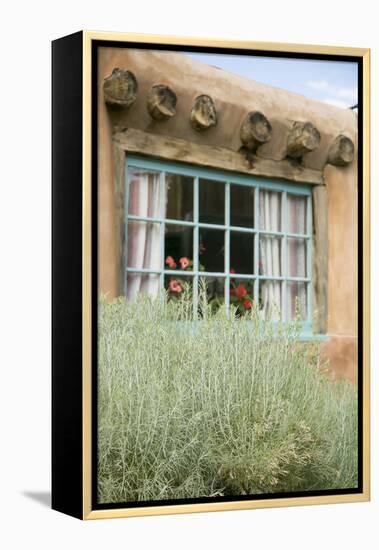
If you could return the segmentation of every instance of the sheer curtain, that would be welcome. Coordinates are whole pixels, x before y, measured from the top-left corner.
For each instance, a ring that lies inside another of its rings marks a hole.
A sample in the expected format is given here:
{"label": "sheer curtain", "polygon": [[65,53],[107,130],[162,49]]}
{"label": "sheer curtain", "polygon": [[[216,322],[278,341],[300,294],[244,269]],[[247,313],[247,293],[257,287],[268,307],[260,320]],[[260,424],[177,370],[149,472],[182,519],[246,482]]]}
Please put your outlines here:
{"label": "sheer curtain", "polygon": [[[280,238],[272,236],[268,236],[260,235],[260,274],[269,277],[277,277],[282,275],[281,261]],[[260,191],[259,209],[260,211],[260,229],[268,231],[280,231],[281,217],[281,202],[279,193],[268,191]],[[281,281],[261,280],[260,286],[261,290],[261,310],[262,314],[265,318],[269,317],[274,320],[280,319],[281,299]]]}
{"label": "sheer curtain", "polygon": [[[162,253],[160,249],[160,224],[151,222],[130,220],[128,224],[127,237],[127,266],[137,269],[154,269],[159,270],[161,267]],[[158,173],[150,173],[146,171],[131,171],[129,181],[129,214],[144,217],[163,217],[161,195],[162,191]],[[128,273],[127,280],[127,300],[133,300],[140,291],[155,296],[159,291],[159,274],[152,274]]]}
{"label": "sheer curtain", "polygon": [[[307,293],[306,284],[302,282],[293,282],[287,284],[287,319],[294,319],[299,312],[301,319],[305,320],[307,315]],[[304,239],[292,238],[288,238],[288,273],[290,277],[307,277],[306,266],[306,242]],[[306,221],[306,198],[289,194],[287,198],[288,210],[288,232],[298,234],[304,234],[307,232]]]}

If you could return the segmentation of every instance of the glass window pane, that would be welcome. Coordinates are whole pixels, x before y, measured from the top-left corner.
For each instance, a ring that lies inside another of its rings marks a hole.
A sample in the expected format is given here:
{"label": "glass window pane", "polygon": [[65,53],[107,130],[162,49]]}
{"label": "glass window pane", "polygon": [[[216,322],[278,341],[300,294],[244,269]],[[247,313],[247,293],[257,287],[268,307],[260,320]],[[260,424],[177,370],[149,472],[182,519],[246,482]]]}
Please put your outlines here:
{"label": "glass window pane", "polygon": [[208,223],[224,225],[225,221],[225,186],[224,182],[221,182],[203,179],[199,179],[199,221],[203,223]]}
{"label": "glass window pane", "polygon": [[224,264],[224,246],[225,232],[222,230],[203,228],[199,228],[199,268],[209,272],[224,272],[225,265]]}
{"label": "glass window pane", "polygon": [[282,284],[280,281],[260,280],[259,287],[259,304],[260,312],[263,318],[275,321],[281,320],[282,289]]}
{"label": "glass window pane", "polygon": [[249,274],[254,274],[254,234],[231,231],[230,234],[230,269],[232,273]]}
{"label": "glass window pane", "polygon": [[260,228],[267,231],[282,231],[281,213],[281,194],[282,193],[264,190],[260,190],[259,195],[259,206]]}
{"label": "glass window pane", "polygon": [[230,225],[253,228],[254,226],[254,194],[255,190],[253,187],[231,184],[230,189]]}
{"label": "glass window pane", "polygon": [[201,317],[203,316],[205,303],[206,298],[206,304],[209,305],[212,313],[216,312],[220,307],[224,306],[225,300],[225,283],[226,279],[223,277],[206,277],[200,276],[199,280],[198,293],[199,313]]}
{"label": "glass window pane", "polygon": [[165,224],[165,269],[172,269],[189,270],[193,268],[193,228],[187,226],[172,224]]}
{"label": "glass window pane", "polygon": [[260,235],[259,249],[260,253],[259,260],[259,275],[279,277],[283,275],[281,251],[282,237],[276,237],[272,236]]}
{"label": "glass window pane", "polygon": [[142,269],[160,270],[162,266],[162,253],[160,243],[160,223],[156,223],[139,221],[131,221],[128,223],[127,236],[127,267]]}
{"label": "glass window pane", "polygon": [[288,244],[288,254],[287,258],[288,274],[289,277],[306,277],[307,275],[306,260],[307,262],[306,245],[306,239],[288,238],[287,242]]}
{"label": "glass window pane", "polygon": [[235,277],[231,277],[230,282],[230,304],[237,308],[237,313],[243,313],[251,309],[257,301],[254,295],[254,279],[248,279]]}
{"label": "glass window pane", "polygon": [[293,320],[299,318],[303,321],[307,320],[307,287],[306,283],[300,282],[295,282],[287,282],[287,320]]}
{"label": "glass window pane", "polygon": [[187,221],[193,221],[193,178],[181,175],[166,173],[165,179],[166,185],[166,218],[171,219],[175,219]]}
{"label": "glass window pane", "polygon": [[163,216],[161,195],[162,189],[160,185],[160,173],[142,169],[129,168],[129,186],[128,209],[129,214],[144,217],[157,217],[161,218]]}
{"label": "glass window pane", "polygon": [[155,296],[159,293],[160,285],[160,275],[156,274],[150,274],[128,273],[127,276],[127,294],[126,296],[128,300],[133,300],[141,293],[147,294],[151,296]]}
{"label": "glass window pane", "polygon": [[177,299],[183,296],[186,291],[188,294],[188,298],[192,301],[193,276],[181,275],[182,274],[175,275],[174,273],[171,275],[165,275],[164,280],[164,285],[169,297],[172,298]]}
{"label": "glass window pane", "polygon": [[307,232],[306,208],[307,202],[307,198],[302,196],[287,194],[287,219],[288,225],[287,232],[291,233],[306,234]]}

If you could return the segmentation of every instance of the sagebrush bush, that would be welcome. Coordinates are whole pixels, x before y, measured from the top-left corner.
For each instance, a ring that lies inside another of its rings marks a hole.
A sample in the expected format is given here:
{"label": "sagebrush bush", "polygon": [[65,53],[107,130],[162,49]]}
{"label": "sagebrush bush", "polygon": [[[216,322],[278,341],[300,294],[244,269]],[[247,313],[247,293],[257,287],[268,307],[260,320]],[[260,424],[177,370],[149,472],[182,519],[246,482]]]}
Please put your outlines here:
{"label": "sagebrush bush", "polygon": [[141,295],[133,304],[121,299],[108,303],[102,298],[99,305],[98,458],[99,502],[106,503],[227,495],[236,495],[357,487],[357,397],[355,388],[347,382],[337,382],[320,373],[318,362],[318,345],[298,343],[296,326],[273,328],[271,323],[262,321],[255,308],[243,318],[219,311],[213,314],[205,300],[200,300],[201,321],[193,323],[192,304],[189,294],[174,303],[163,294],[153,300]]}

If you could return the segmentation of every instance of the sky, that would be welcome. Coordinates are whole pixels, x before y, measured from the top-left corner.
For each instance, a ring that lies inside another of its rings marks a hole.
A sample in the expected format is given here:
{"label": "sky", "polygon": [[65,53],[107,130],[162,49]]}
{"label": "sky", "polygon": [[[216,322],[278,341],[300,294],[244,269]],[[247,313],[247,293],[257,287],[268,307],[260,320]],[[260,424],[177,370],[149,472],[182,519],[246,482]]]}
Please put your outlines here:
{"label": "sky", "polygon": [[358,67],[356,63],[346,62],[302,60],[278,58],[210,54],[184,53],[189,57],[199,61],[266,84],[284,89],[343,108],[351,107],[357,103],[358,79]]}

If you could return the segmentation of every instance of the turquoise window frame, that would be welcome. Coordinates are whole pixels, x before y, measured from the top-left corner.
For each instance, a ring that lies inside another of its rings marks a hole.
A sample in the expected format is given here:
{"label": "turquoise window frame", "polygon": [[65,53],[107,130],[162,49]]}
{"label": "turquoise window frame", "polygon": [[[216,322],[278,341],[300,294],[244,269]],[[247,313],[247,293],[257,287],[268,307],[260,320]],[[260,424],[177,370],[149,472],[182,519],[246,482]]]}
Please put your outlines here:
{"label": "turquoise window frame", "polygon": [[[127,273],[155,274],[160,275],[162,289],[165,275],[172,275],[172,270],[165,269],[163,252],[161,269],[131,268],[127,266],[127,237],[128,221],[143,221],[160,223],[160,235],[161,249],[164,253],[165,224],[181,225],[193,227],[193,258],[194,264],[192,273],[194,293],[194,310],[197,311],[198,289],[199,276],[210,276],[225,279],[225,307],[229,307],[230,270],[230,231],[246,232],[254,235],[254,274],[232,274],[239,279],[254,280],[254,295],[259,296],[259,280],[274,280],[281,281],[285,289],[282,293],[282,299],[287,300],[286,282],[304,282],[307,286],[307,320],[301,322],[301,330],[300,339],[304,341],[313,340],[324,340],[326,336],[313,334],[312,327],[313,305],[312,256],[313,240],[312,191],[311,186],[303,184],[292,184],[285,180],[267,178],[239,174],[227,171],[154,159],[141,156],[126,155],[125,168],[125,263],[124,291],[126,295]],[[129,180],[129,168],[145,169],[159,173],[159,183],[163,188],[161,195],[164,206],[166,198],[165,174],[169,173],[192,177],[194,182],[194,209],[193,222],[174,219],[137,216],[128,214]],[[292,237],[305,239],[307,248],[306,257],[307,277],[287,277],[287,264],[286,253],[283,254],[283,268],[284,276],[274,277],[259,275],[259,234],[277,236],[282,238],[282,251],[287,251],[287,239]],[[225,266],[223,272],[211,272],[199,271],[198,245],[200,228],[219,229],[225,231]],[[199,222],[199,179],[213,180],[225,185],[225,223],[222,225]],[[254,228],[245,228],[230,225],[230,188],[232,184],[244,185],[254,188]],[[282,231],[264,231],[259,228],[259,190],[268,190],[279,191],[282,195],[281,205]],[[287,194],[307,197],[307,232],[303,234],[291,233],[287,231]],[[186,271],[175,270],[176,275],[189,275]],[[286,302],[282,308],[286,311]]]}

